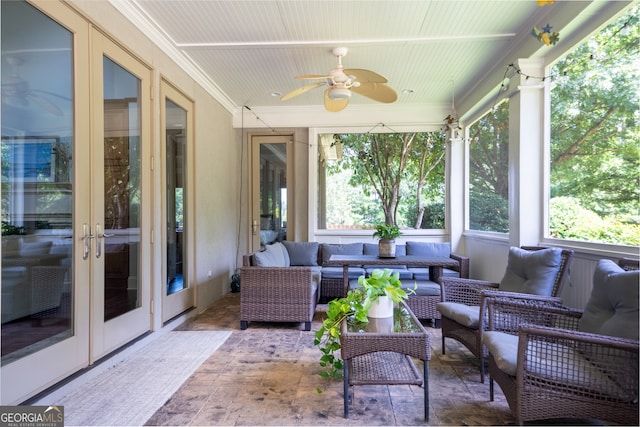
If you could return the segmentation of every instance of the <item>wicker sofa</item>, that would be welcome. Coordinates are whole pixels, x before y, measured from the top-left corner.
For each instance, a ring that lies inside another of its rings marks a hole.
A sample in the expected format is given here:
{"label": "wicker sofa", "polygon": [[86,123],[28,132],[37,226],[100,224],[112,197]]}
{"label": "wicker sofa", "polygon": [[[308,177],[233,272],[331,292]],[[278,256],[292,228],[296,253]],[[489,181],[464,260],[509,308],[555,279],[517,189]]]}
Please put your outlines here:
{"label": "wicker sofa", "polygon": [[[243,255],[243,266],[240,270],[241,276],[241,325],[246,327],[248,321],[265,321],[310,322],[313,316],[307,319],[307,308],[311,308],[310,293],[306,292],[307,287],[313,292],[317,292],[317,301],[325,302],[345,295],[342,267],[325,265],[332,255],[377,255],[377,244],[364,243],[335,244],[312,242],[285,242],[267,246],[264,251]],[[408,305],[419,319],[431,319],[438,323],[440,315],[435,306],[440,300],[440,291],[439,278],[431,276],[428,268],[408,266],[393,266],[392,269],[400,274],[401,281],[409,288],[416,286],[415,294],[410,295]],[[444,269],[443,276],[469,278],[469,258],[451,252],[449,243],[408,242],[396,246],[397,255],[447,256],[459,262],[455,269]],[[293,314],[289,308],[286,321],[275,306],[286,304],[300,304],[302,301],[292,302],[294,295],[304,300],[304,321],[298,315],[295,320],[290,320]],[[304,283],[305,295],[291,294],[291,288],[286,292],[280,291],[280,287],[293,283],[289,276],[293,270],[301,270],[305,276],[297,279]],[[357,278],[368,273],[375,268],[386,268],[382,266],[353,265],[349,267],[349,278],[352,283],[357,282]],[[270,253],[281,247],[285,247],[285,258],[274,263]],[[272,294],[277,291],[281,295],[291,295],[280,301]],[[256,299],[255,292],[269,294]],[[273,307],[264,307],[268,300]]]}

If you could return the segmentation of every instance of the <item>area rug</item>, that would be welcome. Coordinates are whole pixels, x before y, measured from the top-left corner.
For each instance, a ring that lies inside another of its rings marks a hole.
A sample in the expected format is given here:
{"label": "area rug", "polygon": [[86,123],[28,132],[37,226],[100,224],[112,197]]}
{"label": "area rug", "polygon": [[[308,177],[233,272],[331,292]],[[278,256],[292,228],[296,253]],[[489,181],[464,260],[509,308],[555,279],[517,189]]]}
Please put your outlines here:
{"label": "area rug", "polygon": [[170,331],[122,359],[119,363],[108,368],[55,402],[46,403],[64,406],[65,426],[141,426],[162,406],[212,353],[216,351],[232,333],[229,331]]}

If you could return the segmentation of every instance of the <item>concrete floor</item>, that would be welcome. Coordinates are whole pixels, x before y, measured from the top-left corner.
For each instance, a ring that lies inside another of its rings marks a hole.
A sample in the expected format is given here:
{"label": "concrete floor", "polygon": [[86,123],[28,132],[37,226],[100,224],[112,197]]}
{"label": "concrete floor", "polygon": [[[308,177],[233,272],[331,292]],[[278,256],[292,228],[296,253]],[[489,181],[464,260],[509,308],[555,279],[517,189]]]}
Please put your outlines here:
{"label": "concrete floor", "polygon": [[427,326],[431,339],[432,357],[429,364],[430,420],[424,421],[422,388],[413,386],[376,386],[356,387],[349,420],[343,417],[343,385],[341,380],[328,380],[317,375],[320,369],[318,362],[320,352],[313,344],[314,331],[318,330],[327,305],[318,305],[311,332],[305,332],[299,324],[253,323],[243,332],[239,326],[239,292],[225,296],[202,314],[180,326],[179,330],[232,330],[232,335],[181,387],[168,402],[149,419],[146,425],[190,425],[201,426],[224,425],[456,425],[506,425],[515,423],[505,400],[498,386],[495,401],[489,402],[489,384],[480,384],[478,366],[471,353],[454,340],[447,340],[446,355],[442,355],[440,330]]}

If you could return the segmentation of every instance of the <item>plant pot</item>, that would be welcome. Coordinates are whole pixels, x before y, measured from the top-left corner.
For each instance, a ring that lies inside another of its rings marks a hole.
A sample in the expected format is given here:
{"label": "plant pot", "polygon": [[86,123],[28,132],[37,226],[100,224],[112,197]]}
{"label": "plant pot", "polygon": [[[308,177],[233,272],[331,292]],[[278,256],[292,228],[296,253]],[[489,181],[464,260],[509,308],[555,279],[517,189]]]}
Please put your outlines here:
{"label": "plant pot", "polygon": [[381,258],[395,258],[396,254],[396,247],[395,240],[384,239],[380,239],[378,245],[378,256]]}
{"label": "plant pot", "polygon": [[370,318],[369,322],[365,328],[365,331],[373,333],[390,333],[394,332],[394,321],[393,317],[387,317],[383,318]]}
{"label": "plant pot", "polygon": [[393,317],[394,302],[387,296],[380,296],[375,300],[373,300],[369,309],[367,316],[370,318],[388,318]]}

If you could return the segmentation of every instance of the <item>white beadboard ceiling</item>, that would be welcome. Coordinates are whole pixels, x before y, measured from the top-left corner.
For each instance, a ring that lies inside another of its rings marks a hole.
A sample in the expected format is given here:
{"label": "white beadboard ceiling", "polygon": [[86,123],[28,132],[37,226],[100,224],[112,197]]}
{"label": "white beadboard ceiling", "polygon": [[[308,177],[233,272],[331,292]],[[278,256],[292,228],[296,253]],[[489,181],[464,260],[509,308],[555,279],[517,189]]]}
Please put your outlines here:
{"label": "white beadboard ceiling", "polygon": [[[536,0],[380,0],[358,1],[268,0],[258,1],[222,0],[109,0],[155,41],[163,45],[215,93],[216,97],[231,111],[245,105],[253,108],[322,106],[324,88],[317,88],[285,102],[270,94],[277,92],[284,94],[308,83],[293,77],[304,74],[324,74],[335,67],[337,59],[331,52],[334,47],[345,46],[350,50],[343,60],[344,68],[362,68],[372,70],[387,77],[389,85],[398,92],[398,101],[384,106],[389,109],[425,108],[469,102],[480,83],[499,86],[508,65],[520,58],[546,55],[553,49],[557,49],[598,13],[604,2],[578,1],[556,1],[554,5],[538,6]],[[560,33],[560,44],[547,47],[530,35],[533,26],[542,27],[548,24]],[[356,109],[376,102],[354,93],[348,109]]]}

